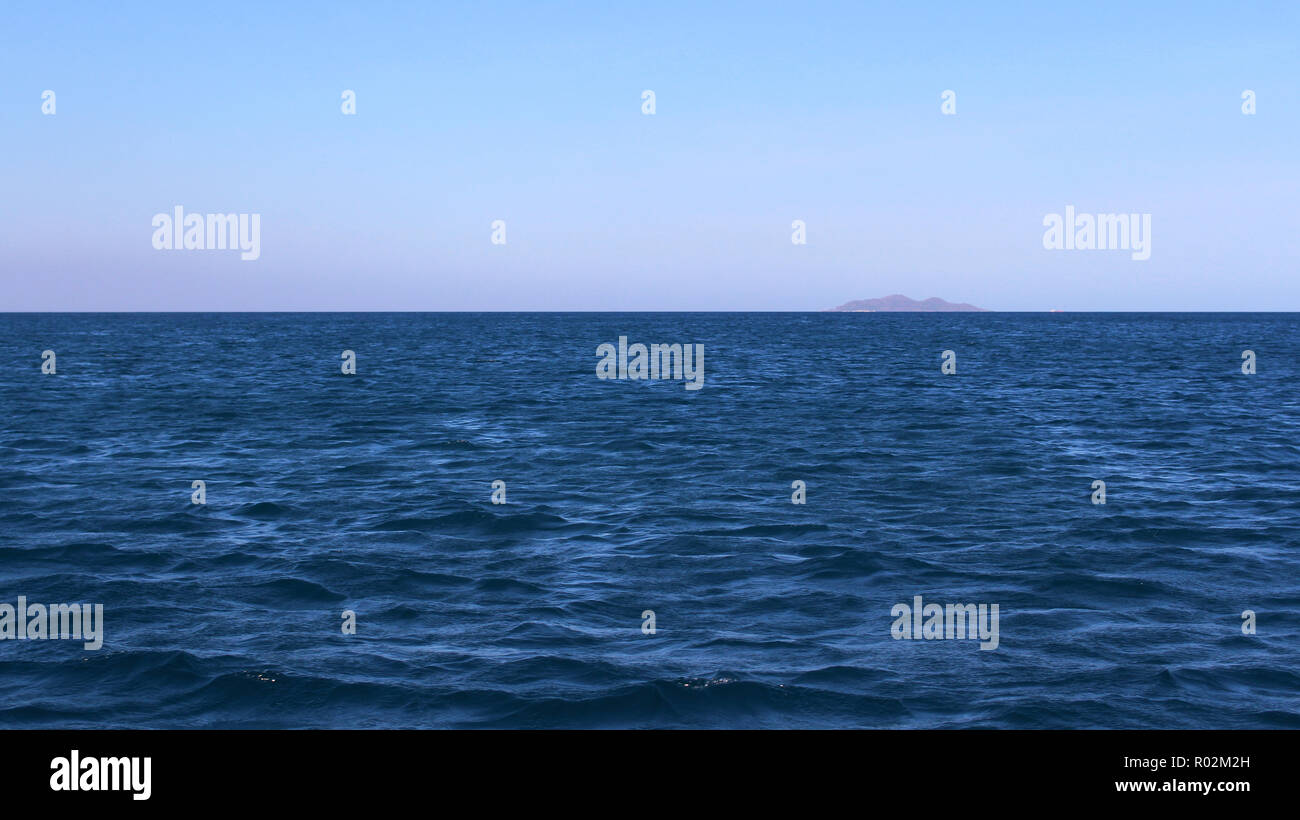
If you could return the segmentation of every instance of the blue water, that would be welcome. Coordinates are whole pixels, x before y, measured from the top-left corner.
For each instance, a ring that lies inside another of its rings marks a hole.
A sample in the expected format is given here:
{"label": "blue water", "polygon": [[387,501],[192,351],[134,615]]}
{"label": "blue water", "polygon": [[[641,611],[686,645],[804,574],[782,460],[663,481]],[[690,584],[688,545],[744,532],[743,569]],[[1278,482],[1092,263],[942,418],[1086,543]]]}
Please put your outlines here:
{"label": "blue water", "polygon": [[[103,603],[105,647],[91,652],[74,640],[0,641],[0,727],[1300,727],[1300,316],[1289,314],[990,314],[284,314],[0,315],[0,601]],[[972,640],[894,640],[890,608],[919,594],[928,602],[999,604],[1000,646],[985,652]],[[603,381],[595,377],[597,345],[628,341],[704,345],[704,388],[690,392],[681,381]],[[357,351],[357,375],[340,373],[342,350]],[[207,505],[191,504],[192,480],[207,481]],[[1257,352],[1258,374],[1241,374],[1242,350]],[[42,350],[57,352],[57,374],[40,373]],[[940,373],[942,350],[957,352],[957,374]],[[807,504],[791,504],[793,480],[807,482]],[[492,481],[506,481],[507,504],[491,504]],[[1242,634],[1242,612],[1257,612],[1257,635]],[[1090,502],[1095,479],[1107,482],[1107,504]],[[342,634],[342,611],[356,612],[356,635]],[[656,634],[642,633],[642,611],[655,611]]]}

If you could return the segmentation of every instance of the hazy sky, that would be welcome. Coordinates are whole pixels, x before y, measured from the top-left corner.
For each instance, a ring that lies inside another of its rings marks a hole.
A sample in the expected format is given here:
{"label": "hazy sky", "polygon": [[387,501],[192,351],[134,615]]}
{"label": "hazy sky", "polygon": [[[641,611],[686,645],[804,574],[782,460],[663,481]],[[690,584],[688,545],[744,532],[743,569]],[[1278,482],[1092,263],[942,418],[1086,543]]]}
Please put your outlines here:
{"label": "hazy sky", "polygon": [[[769,3],[616,3],[566,3],[5,3],[0,39],[0,310],[806,310],[897,292],[1008,310],[1300,310],[1300,3]],[[261,258],[242,262],[237,251],[155,251],[151,219],[179,205],[188,212],[261,214]],[[1069,205],[1084,213],[1151,213],[1151,259],[1140,263],[1123,251],[1045,251],[1043,218]],[[491,244],[491,222],[506,220],[506,245]],[[807,245],[790,242],[795,219],[807,223]],[[955,91],[957,115],[943,115],[940,94]],[[356,92],[356,115],[340,112],[344,89]],[[56,114],[42,114],[42,91],[55,91]],[[655,91],[656,114],[642,114],[642,91]],[[1241,113],[1246,89],[1255,91],[1257,114]]]}

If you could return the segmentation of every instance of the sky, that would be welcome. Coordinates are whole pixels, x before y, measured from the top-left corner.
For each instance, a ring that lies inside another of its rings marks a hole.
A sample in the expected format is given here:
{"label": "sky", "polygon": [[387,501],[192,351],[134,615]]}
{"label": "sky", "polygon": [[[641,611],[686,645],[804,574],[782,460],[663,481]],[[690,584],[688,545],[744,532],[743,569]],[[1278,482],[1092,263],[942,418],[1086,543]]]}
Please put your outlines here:
{"label": "sky", "polygon": [[[993,310],[1300,310],[1300,3],[1276,3],[608,3],[67,3],[6,1],[0,52],[0,311],[443,310],[816,310],[893,293],[968,302]],[[1044,218],[1068,207],[1085,214],[1151,214],[1150,259],[1138,262],[1125,250],[1046,250]],[[261,256],[246,262],[237,251],[155,249],[153,218],[180,206],[188,213],[257,214]],[[342,113],[344,90],[355,91],[355,115]],[[806,244],[792,243],[794,220],[804,221]],[[491,241],[496,219],[506,222],[504,245]],[[655,92],[655,113],[642,113],[645,90]],[[1254,91],[1255,114],[1242,113],[1245,90]],[[955,92],[955,115],[941,110],[947,90]],[[55,113],[43,113],[45,90],[54,91]]]}

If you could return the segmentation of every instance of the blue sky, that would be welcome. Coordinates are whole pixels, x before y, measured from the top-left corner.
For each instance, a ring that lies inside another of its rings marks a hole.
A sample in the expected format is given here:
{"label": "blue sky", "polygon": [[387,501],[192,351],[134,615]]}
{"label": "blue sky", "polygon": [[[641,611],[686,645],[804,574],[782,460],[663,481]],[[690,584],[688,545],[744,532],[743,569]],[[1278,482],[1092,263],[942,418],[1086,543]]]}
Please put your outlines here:
{"label": "blue sky", "polygon": [[[0,310],[814,310],[896,292],[1010,310],[1300,310],[1300,158],[1300,4],[990,4],[502,3],[108,4],[8,3],[0,38]],[[155,251],[151,218],[178,205],[190,212],[261,213],[261,259],[248,263],[228,251]],[[1124,251],[1044,251],[1042,219],[1069,205],[1084,213],[1151,213],[1152,259],[1137,263]],[[491,222],[507,221],[507,244],[491,244]],[[942,115],[940,93],[956,91],[957,115]],[[344,88],[357,94],[356,116],[339,111]],[[807,245],[790,243],[794,219],[807,223]],[[1256,92],[1257,114],[1240,112],[1245,88]],[[40,112],[44,89],[56,92],[56,114]],[[645,88],[656,93],[656,114],[640,113]]]}

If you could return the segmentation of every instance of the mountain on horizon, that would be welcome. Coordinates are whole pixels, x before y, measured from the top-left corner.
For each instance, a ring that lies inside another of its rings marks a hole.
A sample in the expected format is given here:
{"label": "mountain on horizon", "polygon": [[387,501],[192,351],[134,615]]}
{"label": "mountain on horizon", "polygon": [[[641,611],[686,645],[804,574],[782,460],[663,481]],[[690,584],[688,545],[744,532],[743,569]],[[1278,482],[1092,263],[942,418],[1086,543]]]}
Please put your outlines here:
{"label": "mountain on horizon", "polygon": [[852,300],[829,311],[851,312],[983,312],[984,309],[965,303],[951,303],[937,297],[931,297],[921,301],[914,300],[900,293],[880,298]]}

